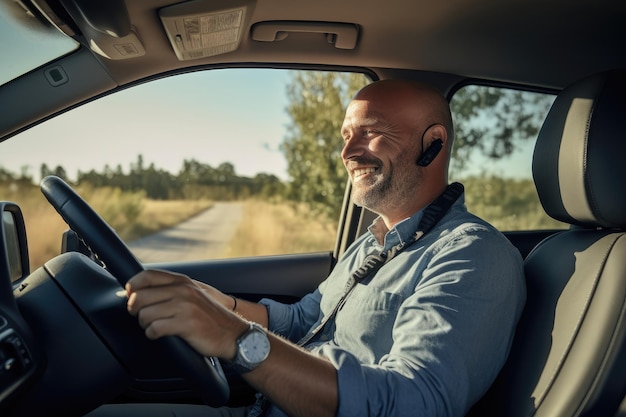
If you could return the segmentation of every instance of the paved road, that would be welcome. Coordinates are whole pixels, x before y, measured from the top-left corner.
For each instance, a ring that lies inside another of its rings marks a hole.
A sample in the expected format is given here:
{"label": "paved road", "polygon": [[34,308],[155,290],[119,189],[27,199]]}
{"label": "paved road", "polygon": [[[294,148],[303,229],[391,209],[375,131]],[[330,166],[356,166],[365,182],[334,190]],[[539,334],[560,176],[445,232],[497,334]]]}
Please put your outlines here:
{"label": "paved road", "polygon": [[211,208],[176,226],[132,242],[128,245],[142,263],[196,260],[215,258],[221,254],[225,246],[231,239],[242,217],[243,204],[235,202],[218,202]]}

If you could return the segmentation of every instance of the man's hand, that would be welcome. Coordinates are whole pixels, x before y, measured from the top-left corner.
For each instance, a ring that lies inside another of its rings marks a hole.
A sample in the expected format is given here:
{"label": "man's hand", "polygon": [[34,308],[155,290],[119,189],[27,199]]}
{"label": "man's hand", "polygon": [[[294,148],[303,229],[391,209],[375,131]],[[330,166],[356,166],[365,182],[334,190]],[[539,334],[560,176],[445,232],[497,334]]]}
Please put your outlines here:
{"label": "man's hand", "polygon": [[[137,318],[149,338],[154,339],[168,335],[175,335],[184,339],[202,355],[217,357],[231,362],[236,354],[236,340],[250,327],[245,319],[224,306],[231,298],[212,287],[192,280],[186,276],[159,270],[147,270],[139,273],[127,283],[128,311]],[[268,332],[271,346],[270,355],[258,368],[242,375],[251,385],[271,398],[277,405],[290,414],[298,416],[333,416],[337,411],[337,381],[336,370],[327,360],[315,356]],[[242,301],[241,305],[245,316],[253,321],[259,317],[262,325],[267,324],[267,311],[263,305]]]}
{"label": "man's hand", "polygon": [[218,357],[229,361],[233,359],[236,353],[235,340],[249,328],[246,321],[223,306],[224,300],[216,301],[217,297],[228,297],[211,287],[194,281],[183,275],[157,270],[147,270],[139,273],[127,283],[126,288],[128,299],[128,311],[137,318],[147,337],[153,339],[168,335],[175,335],[184,339],[196,350],[203,355]]}

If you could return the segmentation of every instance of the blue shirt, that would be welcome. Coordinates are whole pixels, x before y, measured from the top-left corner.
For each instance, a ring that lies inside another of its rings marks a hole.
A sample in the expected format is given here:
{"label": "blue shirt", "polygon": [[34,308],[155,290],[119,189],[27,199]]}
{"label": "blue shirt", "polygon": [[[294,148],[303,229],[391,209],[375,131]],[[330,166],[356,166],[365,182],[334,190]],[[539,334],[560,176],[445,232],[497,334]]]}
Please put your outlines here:
{"label": "blue shirt", "polygon": [[[515,327],[523,309],[526,293],[521,256],[505,237],[492,226],[468,212],[462,195],[433,229],[386,264],[373,276],[358,284],[348,297],[344,306],[307,348],[329,359],[338,371],[338,416],[463,416],[492,383],[508,355]],[[423,214],[421,210],[386,233],[383,245],[379,244],[372,232],[381,219],[376,220],[367,232],[351,245],[326,280],[313,292],[291,306],[266,299],[260,302],[268,307],[270,330],[296,342],[330,312],[344,292],[347,279],[368,254],[387,250],[414,233]],[[272,405],[269,416],[284,416],[280,409]]]}

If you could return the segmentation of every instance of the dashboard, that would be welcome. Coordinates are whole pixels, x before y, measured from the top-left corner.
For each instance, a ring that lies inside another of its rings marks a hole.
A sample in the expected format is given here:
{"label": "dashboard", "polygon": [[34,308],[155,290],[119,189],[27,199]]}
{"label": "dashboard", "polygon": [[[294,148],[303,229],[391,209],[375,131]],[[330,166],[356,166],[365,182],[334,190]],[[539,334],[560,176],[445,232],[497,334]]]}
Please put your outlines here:
{"label": "dashboard", "polygon": [[46,262],[44,266],[30,271],[25,223],[20,207],[12,202],[0,201],[1,218],[0,225],[0,416],[12,417],[38,415],[82,415],[98,405],[125,394],[144,399],[163,398],[163,393],[174,393],[185,398],[196,398],[194,389],[181,373],[176,361],[170,360],[171,354],[163,341],[150,341],[128,313],[126,307],[126,296],[119,283],[107,269],[90,257],[74,249],[68,251],[68,242],[64,241],[62,253]]}

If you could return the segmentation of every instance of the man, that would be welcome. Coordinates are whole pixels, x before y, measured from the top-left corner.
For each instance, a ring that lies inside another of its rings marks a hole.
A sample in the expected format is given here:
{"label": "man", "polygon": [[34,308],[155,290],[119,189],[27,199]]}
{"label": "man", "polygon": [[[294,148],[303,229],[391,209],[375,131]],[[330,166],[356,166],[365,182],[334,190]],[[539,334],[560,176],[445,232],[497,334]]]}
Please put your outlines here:
{"label": "man", "polygon": [[[490,385],[507,357],[515,326],[524,305],[525,293],[521,256],[496,229],[466,211],[462,195],[447,199],[443,211],[438,197],[448,190],[448,169],[454,130],[447,102],[436,90],[421,84],[405,81],[379,81],[363,88],[348,105],[341,133],[344,141],[342,159],[351,179],[353,201],[373,211],[380,216],[348,250],[319,288],[292,306],[266,300],[256,303],[235,299],[211,287],[165,271],[142,271],[127,284],[129,313],[136,315],[148,338],[177,334],[203,355],[221,358],[226,363],[235,361],[244,379],[269,400],[269,415],[314,416],[418,415],[423,416],[462,416]],[[244,363],[237,341],[250,330],[249,320],[270,330],[259,333],[260,363]],[[220,409],[220,415],[257,415],[259,404],[251,410]],[[306,335],[321,322],[323,326],[313,335]]]}

